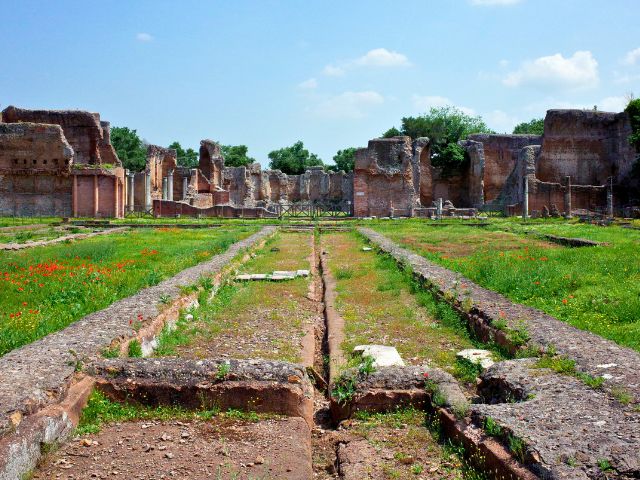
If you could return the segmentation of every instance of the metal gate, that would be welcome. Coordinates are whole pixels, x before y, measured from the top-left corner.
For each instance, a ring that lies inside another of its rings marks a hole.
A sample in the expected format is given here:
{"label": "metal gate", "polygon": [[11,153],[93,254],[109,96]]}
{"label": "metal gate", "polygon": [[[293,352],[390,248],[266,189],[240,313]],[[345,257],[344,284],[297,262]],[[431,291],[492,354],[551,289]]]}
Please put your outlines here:
{"label": "metal gate", "polygon": [[280,204],[271,206],[267,209],[276,214],[280,218],[286,217],[293,218],[317,218],[324,217],[328,218],[345,217],[352,217],[351,202],[346,202],[310,202],[302,203]]}

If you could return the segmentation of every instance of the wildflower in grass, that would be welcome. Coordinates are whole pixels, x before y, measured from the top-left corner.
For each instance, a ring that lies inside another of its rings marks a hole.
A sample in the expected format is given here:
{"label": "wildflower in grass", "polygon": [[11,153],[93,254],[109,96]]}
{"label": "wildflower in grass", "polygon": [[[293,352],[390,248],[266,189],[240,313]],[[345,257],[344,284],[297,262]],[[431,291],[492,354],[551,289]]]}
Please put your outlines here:
{"label": "wildflower in grass", "polygon": [[569,301],[565,298],[566,299],[562,299],[562,303],[565,304],[569,303],[567,302]]}

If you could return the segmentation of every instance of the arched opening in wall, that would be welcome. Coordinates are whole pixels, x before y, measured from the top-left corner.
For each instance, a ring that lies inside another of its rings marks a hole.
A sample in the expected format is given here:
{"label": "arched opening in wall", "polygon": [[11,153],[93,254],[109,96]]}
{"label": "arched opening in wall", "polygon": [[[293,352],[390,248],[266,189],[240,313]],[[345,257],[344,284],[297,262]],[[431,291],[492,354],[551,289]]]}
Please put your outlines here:
{"label": "arched opening in wall", "polygon": [[206,147],[202,146],[200,149],[200,154],[199,167],[201,171],[208,181],[211,179],[211,155]]}
{"label": "arched opening in wall", "polygon": [[431,162],[431,152],[430,145],[425,145],[422,149],[419,154],[420,184],[420,202],[423,207],[430,207],[433,200],[433,188]]}

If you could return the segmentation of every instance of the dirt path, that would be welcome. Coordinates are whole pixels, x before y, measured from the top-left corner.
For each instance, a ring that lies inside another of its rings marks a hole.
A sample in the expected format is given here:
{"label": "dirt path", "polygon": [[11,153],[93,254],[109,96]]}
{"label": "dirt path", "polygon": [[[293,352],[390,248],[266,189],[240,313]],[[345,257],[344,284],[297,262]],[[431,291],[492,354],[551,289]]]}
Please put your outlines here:
{"label": "dirt path", "polygon": [[[188,358],[223,357],[244,359],[249,358],[261,358],[271,360],[283,360],[310,365],[314,364],[314,329],[317,324],[323,323],[321,303],[317,297],[317,277],[313,276],[278,282],[265,281],[235,282],[222,288],[210,304],[202,308],[198,313],[199,317],[195,323],[183,325],[177,335],[183,336],[182,345],[176,348],[175,355]],[[240,273],[270,273],[277,270],[293,271],[298,270],[312,270],[313,248],[313,236],[307,233],[281,233],[252,259],[243,266]]]}
{"label": "dirt path", "polygon": [[104,479],[123,478],[128,480],[191,479],[264,479],[281,478],[307,480],[312,478],[309,429],[305,421],[299,418],[276,418],[257,421],[217,417],[209,421],[162,421],[116,423],[102,429],[100,433],[75,440],[65,445],[54,455],[50,456],[32,478],[37,479],[82,479],[89,478]]}

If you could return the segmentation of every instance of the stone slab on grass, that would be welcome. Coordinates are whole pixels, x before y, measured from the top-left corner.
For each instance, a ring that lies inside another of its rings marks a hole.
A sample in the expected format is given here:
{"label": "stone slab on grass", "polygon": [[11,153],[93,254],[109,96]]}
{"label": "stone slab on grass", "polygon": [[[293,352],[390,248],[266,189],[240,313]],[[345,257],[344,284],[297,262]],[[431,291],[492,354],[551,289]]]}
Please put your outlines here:
{"label": "stone slab on grass", "polygon": [[[495,404],[475,404],[471,406],[472,416],[476,425],[483,426],[489,416],[502,430],[501,440],[508,442],[508,435],[521,439],[526,446],[524,453],[525,463],[543,478],[640,478],[640,413],[628,407],[624,408],[603,391],[591,388],[575,377],[556,373],[548,369],[533,368],[537,359],[521,359],[496,363],[481,376],[479,391],[485,400]],[[601,471],[607,463],[613,470],[605,475]]]}
{"label": "stone slab on grass", "polygon": [[405,364],[395,347],[380,345],[359,345],[354,348],[353,353],[355,355],[372,357],[374,361],[373,366],[377,368],[382,367],[398,366],[402,368]]}
{"label": "stone slab on grass", "polygon": [[455,355],[459,358],[467,360],[475,364],[480,365],[484,369],[491,367],[495,362],[493,361],[492,352],[488,350],[478,349],[466,349],[459,352]]}

